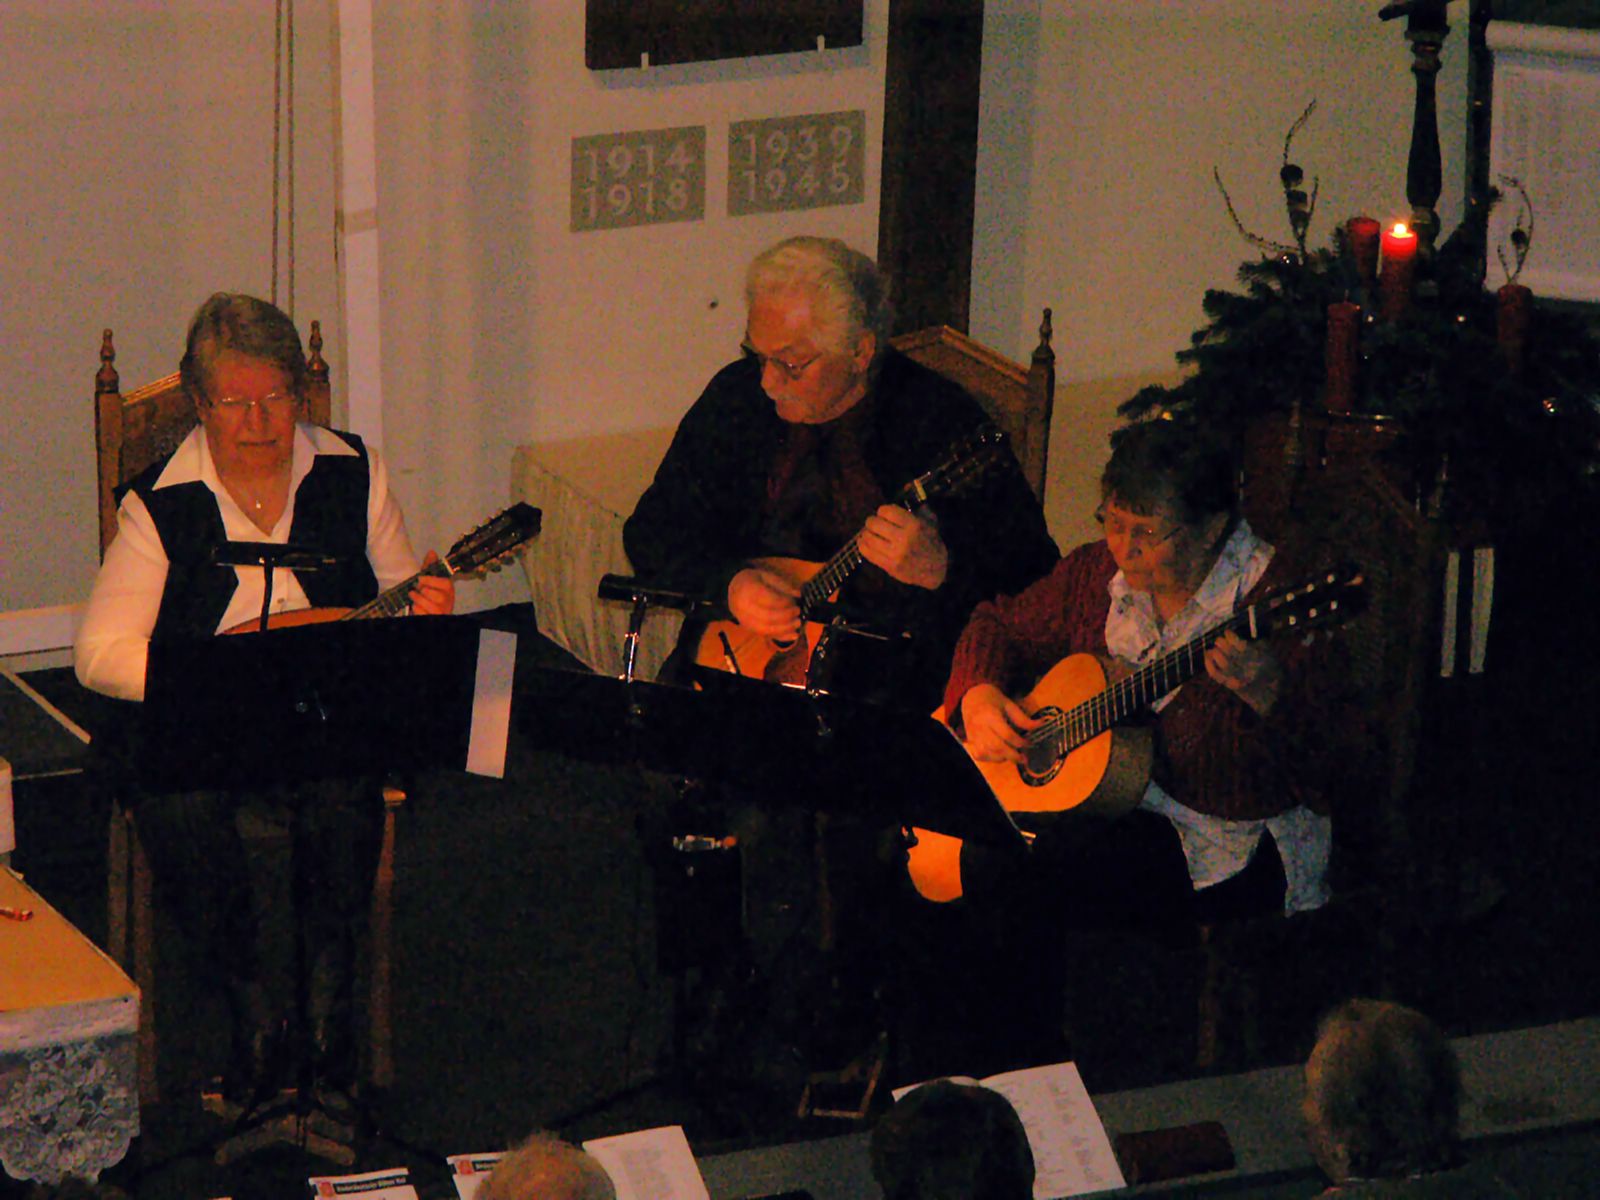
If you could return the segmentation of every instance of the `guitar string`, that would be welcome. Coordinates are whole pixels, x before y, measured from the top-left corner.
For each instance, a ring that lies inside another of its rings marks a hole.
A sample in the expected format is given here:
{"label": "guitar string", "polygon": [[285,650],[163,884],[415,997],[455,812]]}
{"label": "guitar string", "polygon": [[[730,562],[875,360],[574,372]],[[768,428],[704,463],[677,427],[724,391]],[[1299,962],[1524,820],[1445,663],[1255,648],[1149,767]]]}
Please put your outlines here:
{"label": "guitar string", "polygon": [[[1262,599],[1168,654],[1103,689],[1095,697],[1053,717],[1026,737],[1031,746],[1047,741],[1058,758],[1106,731],[1123,717],[1164,695],[1197,674],[1205,652],[1231,628],[1245,629],[1253,611],[1256,618],[1321,590],[1318,582]],[[1326,612],[1330,615],[1338,609],[1338,600],[1330,598]],[[1314,620],[1318,609],[1312,608],[1307,615]],[[1331,574],[1326,581],[1331,588],[1336,580]],[[1292,617],[1285,623],[1291,627],[1299,622]]]}
{"label": "guitar string", "polygon": [[[978,455],[977,450],[985,444],[981,439],[968,439],[956,446],[944,462],[903,486],[891,502],[910,511],[919,493],[927,497],[955,488],[980,473],[979,467],[987,468],[991,463],[988,457]],[[800,607],[802,619],[807,620],[863,561],[858,542],[864,530],[858,530],[836,554],[801,588]]]}
{"label": "guitar string", "polygon": [[1027,735],[1029,746],[1047,742],[1058,758],[1091,740],[1126,716],[1177,687],[1195,674],[1206,650],[1229,629],[1241,622],[1242,614],[1209,630],[1137,671],[1113,682],[1090,699],[1052,717]]}
{"label": "guitar string", "polygon": [[[470,557],[472,552],[484,554],[484,546],[465,545],[455,548],[442,560],[437,561],[362,605],[352,609],[337,619],[346,620],[396,616],[410,603],[409,592],[424,576],[440,576],[457,574],[461,570],[452,564],[457,559]],[[485,556],[479,566],[484,566],[513,552],[522,542],[518,541],[508,548]],[[479,539],[491,547],[500,531],[489,531],[491,536]]]}

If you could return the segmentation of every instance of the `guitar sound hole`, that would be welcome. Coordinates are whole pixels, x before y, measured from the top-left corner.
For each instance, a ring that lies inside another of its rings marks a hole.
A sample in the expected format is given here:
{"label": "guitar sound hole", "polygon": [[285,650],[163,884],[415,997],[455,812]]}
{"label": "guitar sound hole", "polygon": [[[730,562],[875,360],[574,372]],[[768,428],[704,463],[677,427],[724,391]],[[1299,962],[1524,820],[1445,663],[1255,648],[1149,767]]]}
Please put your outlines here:
{"label": "guitar sound hole", "polygon": [[[1017,768],[1019,776],[1026,785],[1034,787],[1044,786],[1054,779],[1065,759],[1057,752],[1053,739],[1045,738],[1029,744],[1025,753],[1025,760]],[[1033,716],[1049,721],[1059,716],[1060,709],[1052,706],[1038,709]]]}

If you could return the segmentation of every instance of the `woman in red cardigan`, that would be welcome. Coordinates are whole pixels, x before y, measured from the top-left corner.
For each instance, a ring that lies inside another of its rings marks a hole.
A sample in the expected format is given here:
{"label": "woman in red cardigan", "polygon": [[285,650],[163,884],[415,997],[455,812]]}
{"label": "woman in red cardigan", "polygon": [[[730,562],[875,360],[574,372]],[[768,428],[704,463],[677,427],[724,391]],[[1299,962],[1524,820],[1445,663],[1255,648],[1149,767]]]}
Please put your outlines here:
{"label": "woman in red cardigan", "polygon": [[[999,1032],[1006,1047],[973,1066],[985,1069],[1043,1061],[1059,1051],[1067,928],[1124,924],[1181,933],[1204,921],[1276,910],[1298,913],[1324,904],[1332,833],[1329,794],[1348,769],[1343,676],[1329,641],[1246,641],[1230,631],[1204,653],[1204,670],[1154,702],[1147,716],[1155,744],[1149,779],[1127,813],[1111,818],[1076,812],[1017,817],[1036,839],[1023,858],[968,845],[961,854],[962,898],[937,917],[948,963],[952,937],[964,945],[964,978],[982,980],[981,989],[943,988],[957,1024]],[[1300,567],[1256,535],[1238,509],[1232,456],[1201,433],[1177,421],[1156,419],[1116,432],[1096,514],[1106,537],[1076,548],[1027,590],[980,604],[957,643],[944,708],[978,760],[1022,762],[1027,732],[1040,724],[1018,701],[1049,668],[1071,654],[1092,654],[1106,661],[1112,678],[1191,642],[1264,593],[1299,581]]]}

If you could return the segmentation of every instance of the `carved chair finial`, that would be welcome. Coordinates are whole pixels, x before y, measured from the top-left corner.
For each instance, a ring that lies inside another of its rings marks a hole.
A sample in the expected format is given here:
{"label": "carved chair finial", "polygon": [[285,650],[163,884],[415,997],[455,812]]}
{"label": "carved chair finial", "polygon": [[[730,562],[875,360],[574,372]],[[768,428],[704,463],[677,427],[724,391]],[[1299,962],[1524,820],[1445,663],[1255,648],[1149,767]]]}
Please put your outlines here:
{"label": "carved chair finial", "polygon": [[1042,320],[1039,329],[1039,344],[1035,349],[1032,356],[1035,363],[1045,363],[1053,365],[1055,358],[1052,342],[1053,333],[1052,310],[1046,306],[1043,310]]}
{"label": "carved chair finial", "polygon": [[103,330],[102,343],[99,355],[102,364],[95,375],[95,395],[119,392],[120,384],[119,376],[114,366],[115,354],[112,330],[107,328]]}
{"label": "carved chair finial", "polygon": [[325,380],[328,375],[328,366],[322,356],[323,338],[319,320],[312,320],[308,342],[309,353],[307,363],[310,374],[316,378]]}

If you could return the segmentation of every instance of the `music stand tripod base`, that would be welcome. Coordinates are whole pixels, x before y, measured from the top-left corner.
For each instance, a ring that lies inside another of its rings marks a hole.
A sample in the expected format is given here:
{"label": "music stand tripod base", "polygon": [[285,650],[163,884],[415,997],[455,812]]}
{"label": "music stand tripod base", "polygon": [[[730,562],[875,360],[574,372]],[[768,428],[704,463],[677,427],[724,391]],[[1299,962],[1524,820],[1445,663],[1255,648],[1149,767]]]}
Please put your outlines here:
{"label": "music stand tripod base", "polygon": [[[298,1088],[283,1088],[276,1097],[251,1110],[224,1097],[218,1080],[213,1089],[202,1092],[202,1109],[229,1123],[242,1123],[244,1127],[226,1137],[216,1148],[212,1160],[220,1167],[273,1145],[287,1145],[299,1148],[342,1166],[353,1166],[357,1157],[354,1147],[356,1130],[354,1125],[339,1121],[324,1111],[314,1108],[304,1112],[298,1111]],[[259,1123],[250,1124],[258,1113],[262,1118]]]}

